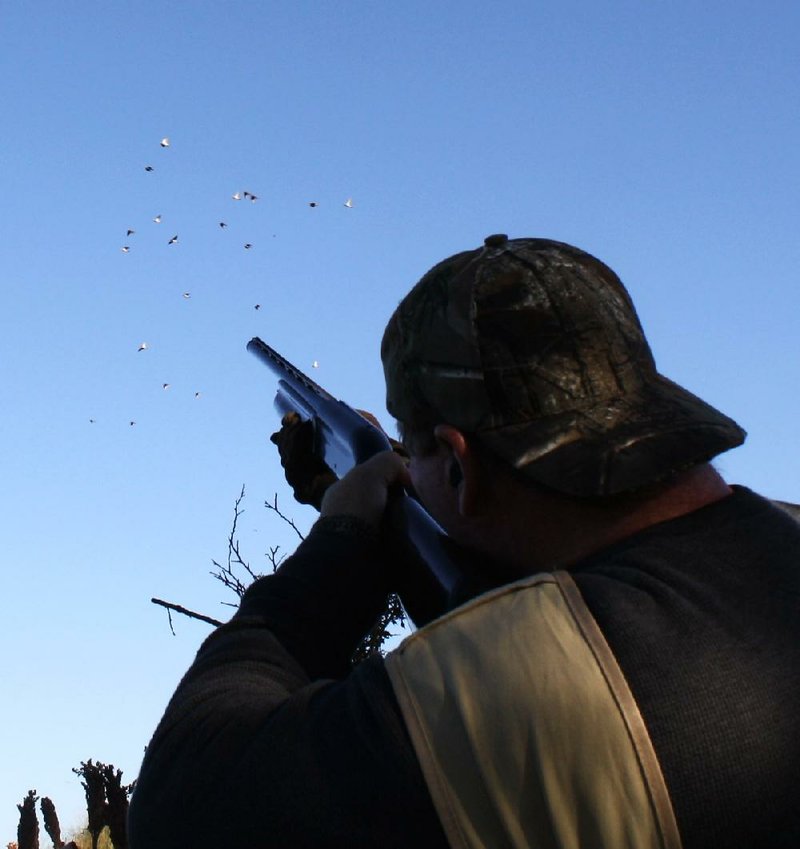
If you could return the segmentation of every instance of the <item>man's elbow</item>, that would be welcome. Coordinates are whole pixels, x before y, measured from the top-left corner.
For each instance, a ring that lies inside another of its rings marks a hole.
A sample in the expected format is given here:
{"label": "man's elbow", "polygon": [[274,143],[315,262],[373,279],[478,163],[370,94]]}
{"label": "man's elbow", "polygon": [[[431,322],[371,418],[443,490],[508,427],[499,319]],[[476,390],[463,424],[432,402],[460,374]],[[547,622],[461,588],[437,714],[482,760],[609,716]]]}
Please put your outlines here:
{"label": "man's elbow", "polygon": [[128,814],[128,840],[130,849],[185,849],[190,846],[194,849],[203,849],[207,845],[211,846],[209,829],[204,826],[211,805],[208,800],[202,801],[196,787],[165,770],[151,770],[146,767],[142,770],[131,798]]}

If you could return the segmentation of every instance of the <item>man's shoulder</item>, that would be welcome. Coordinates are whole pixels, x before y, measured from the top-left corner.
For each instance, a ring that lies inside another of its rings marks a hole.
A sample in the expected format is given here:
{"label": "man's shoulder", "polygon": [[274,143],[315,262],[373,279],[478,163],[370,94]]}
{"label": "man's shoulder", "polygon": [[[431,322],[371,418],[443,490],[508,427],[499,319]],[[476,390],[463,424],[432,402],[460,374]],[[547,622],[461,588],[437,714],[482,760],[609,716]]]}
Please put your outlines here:
{"label": "man's shoulder", "polygon": [[405,639],[398,649],[406,651],[417,642],[430,642],[437,639],[442,633],[449,633],[461,629],[469,629],[473,623],[483,622],[496,616],[498,610],[507,608],[515,596],[522,592],[532,592],[542,596],[558,587],[559,581],[557,573],[547,572],[540,572],[486,591],[468,600],[434,620]]}
{"label": "man's shoulder", "polygon": [[778,508],[789,515],[800,523],[800,505],[788,502],[772,499],[771,503]]}
{"label": "man's shoulder", "polygon": [[[562,845],[568,833],[572,843],[612,846],[623,831],[632,834],[630,845],[643,847],[673,845],[663,835],[676,833],[669,802],[645,728],[625,678],[571,577],[564,571],[537,574],[482,595],[418,631],[386,658],[386,669],[440,817],[454,845],[466,845],[463,834],[474,836],[469,845],[506,845],[508,832],[524,836],[519,845]],[[575,810],[592,833],[575,832]]]}
{"label": "man's shoulder", "polygon": [[774,507],[796,519],[800,520],[800,504],[770,497],[762,493],[755,491],[744,485],[732,484],[731,488],[734,496],[730,502],[732,507],[751,511],[760,509],[767,512]]}
{"label": "man's shoulder", "polygon": [[509,665],[509,658],[521,653],[511,667],[521,674],[527,663],[532,663],[527,647],[537,645],[535,666],[540,669],[548,663],[548,657],[556,658],[554,666],[562,664],[563,645],[568,641],[586,642],[588,630],[596,627],[575,583],[567,572],[560,570],[534,574],[482,594],[435,620],[408,637],[385,658],[385,667],[397,692],[399,681],[408,676],[415,679],[435,680],[443,684],[454,675],[448,686],[459,687],[457,680],[469,669],[468,677],[478,681],[497,674],[503,679],[507,674],[500,671]]}

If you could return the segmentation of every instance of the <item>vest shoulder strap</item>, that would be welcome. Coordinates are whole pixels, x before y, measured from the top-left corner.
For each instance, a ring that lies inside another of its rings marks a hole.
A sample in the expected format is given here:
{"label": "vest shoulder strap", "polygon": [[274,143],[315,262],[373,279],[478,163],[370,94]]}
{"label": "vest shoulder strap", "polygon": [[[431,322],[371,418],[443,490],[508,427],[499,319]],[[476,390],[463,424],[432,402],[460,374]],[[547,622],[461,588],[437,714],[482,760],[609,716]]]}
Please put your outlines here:
{"label": "vest shoulder strap", "polygon": [[619,666],[572,578],[565,572],[540,574],[484,595],[417,631],[386,657],[386,666],[432,797],[453,849],[680,849],[680,839],[668,792],[644,722]]}

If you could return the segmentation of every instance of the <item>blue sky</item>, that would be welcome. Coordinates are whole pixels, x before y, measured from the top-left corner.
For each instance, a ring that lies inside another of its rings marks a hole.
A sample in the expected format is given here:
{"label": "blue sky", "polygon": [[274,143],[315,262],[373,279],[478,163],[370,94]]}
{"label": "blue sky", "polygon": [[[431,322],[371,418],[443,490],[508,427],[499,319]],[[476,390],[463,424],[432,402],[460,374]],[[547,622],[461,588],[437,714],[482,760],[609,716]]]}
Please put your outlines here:
{"label": "blue sky", "polygon": [[[4,609],[1,651],[6,684],[0,726],[0,842],[16,839],[17,804],[32,787],[54,799],[66,829],[82,821],[82,788],[70,769],[89,757],[116,764],[131,780],[166,700],[209,628],[178,618],[174,638],[154,595],[224,619],[229,596],[209,575],[212,558],[224,558],[235,497],[247,485],[241,547],[258,570],[270,545],[293,548],[293,534],[261,506],[274,495],[304,528],[314,514],[291,504],[268,435],[275,425],[271,377],[244,345],[258,334],[302,368],[338,396],[385,417],[378,347],[385,320],[404,293],[431,264],[496,232],[569,241],[608,261],[631,290],[661,371],[736,418],[749,432],[748,442],[718,462],[727,478],[785,500],[800,500],[797,430],[800,178],[800,9],[792,2],[511,2],[495,6],[470,2],[57,3],[8,1],[0,14],[0,91],[4,121],[0,310],[4,397],[0,428]],[[232,200],[245,189],[259,200]]]}

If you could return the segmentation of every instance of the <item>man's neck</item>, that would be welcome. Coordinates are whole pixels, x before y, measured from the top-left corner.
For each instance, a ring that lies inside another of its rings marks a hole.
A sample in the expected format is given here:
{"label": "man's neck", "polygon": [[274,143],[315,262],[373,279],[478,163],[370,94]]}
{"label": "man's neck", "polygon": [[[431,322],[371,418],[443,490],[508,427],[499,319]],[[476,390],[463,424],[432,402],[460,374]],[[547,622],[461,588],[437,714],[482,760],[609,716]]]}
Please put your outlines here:
{"label": "man's neck", "polygon": [[515,573],[521,575],[571,566],[586,557],[649,527],[692,512],[732,494],[730,488],[710,464],[704,464],[679,475],[672,483],[638,499],[632,497],[619,502],[591,502],[528,490],[527,498],[522,492],[510,493],[502,507],[498,505],[495,543],[500,547],[494,551],[506,562],[510,562]]}

